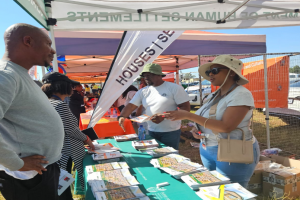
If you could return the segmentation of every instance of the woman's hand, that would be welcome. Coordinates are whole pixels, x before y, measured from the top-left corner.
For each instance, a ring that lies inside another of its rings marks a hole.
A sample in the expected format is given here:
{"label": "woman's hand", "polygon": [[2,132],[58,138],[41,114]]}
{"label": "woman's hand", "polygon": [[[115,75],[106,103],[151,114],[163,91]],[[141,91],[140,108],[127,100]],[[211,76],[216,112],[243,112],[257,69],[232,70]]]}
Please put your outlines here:
{"label": "woman's hand", "polygon": [[194,135],[192,136],[196,139],[201,139],[206,137],[202,136],[201,136],[197,134],[198,131],[194,126],[190,132]]}
{"label": "woman's hand", "polygon": [[85,142],[84,143],[84,144],[89,146],[91,150],[95,150],[94,144],[92,143],[91,139],[89,139]]}
{"label": "woman's hand", "polygon": [[174,121],[178,120],[187,119],[188,115],[191,112],[189,112],[185,110],[181,110],[181,109],[177,111],[167,111],[165,114],[165,118],[170,119],[168,120]]}

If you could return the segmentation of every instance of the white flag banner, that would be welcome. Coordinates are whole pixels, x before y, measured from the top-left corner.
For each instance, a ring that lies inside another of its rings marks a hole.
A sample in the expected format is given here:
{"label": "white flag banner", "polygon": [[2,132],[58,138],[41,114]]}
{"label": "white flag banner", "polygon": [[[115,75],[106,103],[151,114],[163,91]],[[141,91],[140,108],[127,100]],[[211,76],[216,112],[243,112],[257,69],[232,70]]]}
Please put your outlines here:
{"label": "white flag banner", "polygon": [[139,75],[142,71],[145,64],[153,62],[169,45],[181,35],[184,31],[170,31],[129,31],[124,33],[119,50],[114,61],[112,65],[100,98],[95,108],[91,119],[88,128],[94,127],[101,118],[112,105],[120,96],[133,82]]}
{"label": "white flag banner", "polygon": [[53,29],[68,30],[163,30],[167,29],[172,30],[194,30],[217,29],[254,28],[285,26],[300,26],[300,21],[299,11],[300,7],[300,0],[251,0],[247,1],[243,0],[173,0],[151,0],[147,1],[141,0],[108,0],[104,1],[96,0],[56,0],[51,3],[52,7],[53,18],[57,19],[57,24]]}

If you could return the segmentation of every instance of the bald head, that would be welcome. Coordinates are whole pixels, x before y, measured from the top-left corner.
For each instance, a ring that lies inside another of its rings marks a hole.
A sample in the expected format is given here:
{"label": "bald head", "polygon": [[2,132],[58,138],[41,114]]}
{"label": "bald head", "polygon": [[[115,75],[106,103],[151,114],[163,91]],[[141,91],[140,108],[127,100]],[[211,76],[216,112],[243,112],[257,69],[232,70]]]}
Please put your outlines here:
{"label": "bald head", "polygon": [[6,55],[9,60],[18,60],[23,63],[29,63],[33,65],[49,66],[53,58],[53,54],[55,54],[55,52],[51,47],[52,42],[48,36],[40,29],[34,26],[27,24],[23,23],[19,23],[11,26],[6,30],[4,34],[4,38],[6,50]]}
{"label": "bald head", "polygon": [[38,39],[40,35],[45,37],[44,33],[38,28],[34,26],[28,24],[22,23],[17,23],[19,24],[15,24],[6,29],[6,30],[4,34],[4,40],[6,47],[8,47],[10,49],[15,47],[23,42],[23,38],[26,36],[30,36],[30,37]]}

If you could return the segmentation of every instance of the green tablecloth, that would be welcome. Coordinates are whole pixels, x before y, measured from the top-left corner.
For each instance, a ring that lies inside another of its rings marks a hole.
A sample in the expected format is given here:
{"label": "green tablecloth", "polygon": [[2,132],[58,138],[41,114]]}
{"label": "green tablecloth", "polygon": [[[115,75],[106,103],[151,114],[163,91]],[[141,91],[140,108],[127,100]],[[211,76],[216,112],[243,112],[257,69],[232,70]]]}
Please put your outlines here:
{"label": "green tablecloth", "polygon": [[[138,151],[132,147],[131,141],[125,142],[117,142],[113,139],[106,139],[104,140],[98,140],[102,143],[110,143],[119,148],[124,157],[122,161],[126,161],[130,168],[131,174],[136,177],[137,181],[140,183],[139,187],[150,199],[171,200],[180,199],[178,200],[191,199],[200,199],[191,188],[188,187],[183,181],[175,179],[170,175],[154,167],[150,164],[151,156],[147,154]],[[76,177],[75,182],[75,187],[74,194],[85,194],[85,200],[95,200],[90,187],[88,183],[86,182],[86,191],[82,191],[79,182]],[[91,156],[87,154],[83,162],[84,167],[90,165],[97,164],[92,158]],[[155,185],[163,182],[167,182],[171,185],[163,187],[158,190]],[[86,180],[87,174],[85,170],[85,180]],[[159,145],[164,146],[163,143]]]}

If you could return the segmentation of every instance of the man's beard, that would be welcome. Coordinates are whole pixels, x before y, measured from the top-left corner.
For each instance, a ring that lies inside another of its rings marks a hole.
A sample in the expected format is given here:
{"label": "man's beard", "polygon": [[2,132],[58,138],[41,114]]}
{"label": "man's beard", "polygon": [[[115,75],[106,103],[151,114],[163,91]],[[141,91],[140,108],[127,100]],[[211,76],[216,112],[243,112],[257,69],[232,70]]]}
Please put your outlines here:
{"label": "man's beard", "polygon": [[46,60],[44,63],[44,67],[48,68],[46,67],[50,66],[50,62],[49,64]]}

